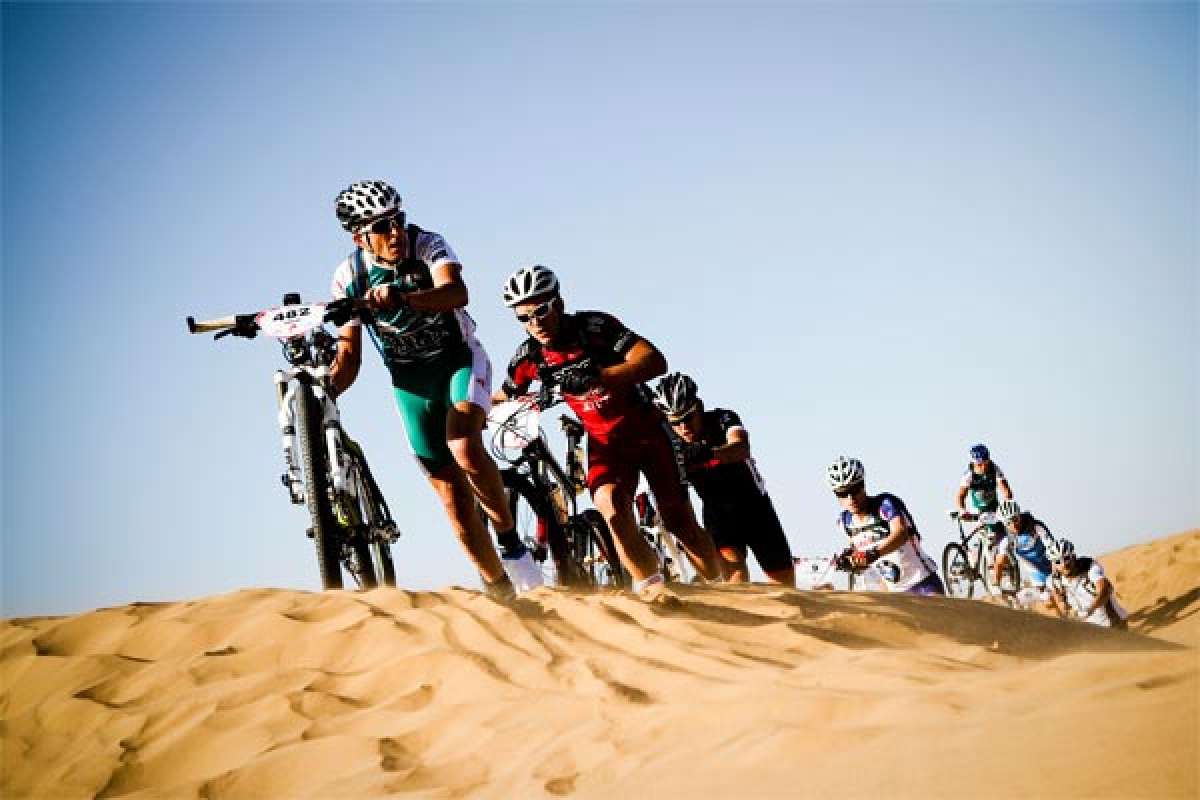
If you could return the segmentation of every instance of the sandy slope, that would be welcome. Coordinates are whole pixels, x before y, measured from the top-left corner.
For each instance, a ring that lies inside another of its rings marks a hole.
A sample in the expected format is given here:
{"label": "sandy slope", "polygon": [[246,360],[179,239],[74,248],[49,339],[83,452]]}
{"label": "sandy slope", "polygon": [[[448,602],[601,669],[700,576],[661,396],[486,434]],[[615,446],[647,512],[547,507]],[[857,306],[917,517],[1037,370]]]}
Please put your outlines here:
{"label": "sandy slope", "polygon": [[1109,565],[1143,635],[1112,632],[969,601],[731,587],[686,589],[683,610],[662,611],[619,596],[583,596],[541,589],[514,613],[471,591],[334,593],[252,590],[190,602],[131,605],[68,618],[11,620],[0,624],[0,712],[3,716],[3,796],[66,797],[538,797],[1197,797],[1199,702],[1197,651],[1166,639],[1195,643],[1200,531],[1115,553]]}

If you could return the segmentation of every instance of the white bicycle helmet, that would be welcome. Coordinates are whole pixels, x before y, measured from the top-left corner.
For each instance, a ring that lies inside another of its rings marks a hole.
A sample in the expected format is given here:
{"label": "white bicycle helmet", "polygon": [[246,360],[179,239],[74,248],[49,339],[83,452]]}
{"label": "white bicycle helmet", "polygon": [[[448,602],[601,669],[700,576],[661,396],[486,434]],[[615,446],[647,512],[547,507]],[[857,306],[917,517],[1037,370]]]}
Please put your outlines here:
{"label": "white bicycle helmet", "polygon": [[336,214],[339,221],[347,232],[357,233],[372,222],[382,217],[401,211],[401,197],[391,185],[380,179],[353,183],[339,194],[336,199]]}
{"label": "white bicycle helmet", "polygon": [[1060,540],[1048,542],[1046,548],[1047,555],[1052,562],[1061,562],[1069,559],[1073,559],[1076,555],[1073,543],[1065,539],[1058,539]]}
{"label": "white bicycle helmet", "polygon": [[557,276],[548,268],[539,264],[520,268],[510,276],[504,287],[503,298],[505,305],[511,308],[535,298],[559,292],[559,284]]}
{"label": "white bicycle helmet", "polygon": [[697,384],[688,376],[679,372],[673,372],[663,377],[657,384],[654,394],[654,403],[668,418],[677,420],[687,416],[698,407]]}
{"label": "white bicycle helmet", "polygon": [[1005,500],[999,505],[997,517],[1001,523],[1008,523],[1020,516],[1021,509],[1017,502],[1013,500]]}
{"label": "white bicycle helmet", "polygon": [[858,459],[840,456],[827,468],[827,480],[832,490],[838,491],[863,482],[865,478],[865,469]]}

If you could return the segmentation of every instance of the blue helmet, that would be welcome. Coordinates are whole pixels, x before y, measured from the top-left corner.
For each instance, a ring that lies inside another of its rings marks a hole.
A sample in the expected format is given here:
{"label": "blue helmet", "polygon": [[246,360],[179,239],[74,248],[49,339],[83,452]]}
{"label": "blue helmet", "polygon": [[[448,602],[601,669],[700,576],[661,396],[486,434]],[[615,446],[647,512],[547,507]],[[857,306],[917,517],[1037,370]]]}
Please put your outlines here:
{"label": "blue helmet", "polygon": [[970,456],[972,461],[978,462],[990,459],[990,454],[986,445],[980,443],[971,447],[970,452]]}

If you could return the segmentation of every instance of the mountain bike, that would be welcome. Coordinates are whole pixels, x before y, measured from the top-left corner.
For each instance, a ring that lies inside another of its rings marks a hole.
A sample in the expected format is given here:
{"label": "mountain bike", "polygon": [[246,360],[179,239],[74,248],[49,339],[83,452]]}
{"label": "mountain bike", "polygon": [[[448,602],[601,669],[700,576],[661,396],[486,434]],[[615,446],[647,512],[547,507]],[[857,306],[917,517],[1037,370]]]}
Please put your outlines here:
{"label": "mountain bike", "polygon": [[849,558],[850,550],[845,550],[832,556],[826,557],[794,557],[793,562],[796,568],[798,583],[808,584],[811,589],[835,589],[832,573],[841,572],[846,575],[847,591],[885,591],[886,587],[874,566],[859,568],[854,567]]}
{"label": "mountain bike", "polygon": [[561,399],[544,391],[540,396],[527,396],[496,405],[488,416],[493,431],[490,443],[492,454],[502,466],[500,472],[519,533],[523,539],[534,544],[535,558],[544,562],[548,551],[558,585],[580,588],[628,587],[629,579],[620,562],[613,538],[602,515],[594,509],[577,510],[577,495],[585,487],[581,444],[584,433],[582,425],[572,417],[562,416],[559,423],[567,440],[566,469],[561,465],[550,450],[540,425],[540,414]]}
{"label": "mountain bike", "polygon": [[[323,589],[343,588],[343,568],[361,589],[396,586],[395,571],[390,548],[400,535],[383,496],[372,475],[361,447],[345,433],[330,384],[330,369],[336,350],[336,342],[323,326],[332,304],[302,304],[298,293],[285,294],[282,307],[199,322],[192,317],[187,318],[189,333],[216,332],[215,340],[230,335],[253,339],[260,333],[278,339],[290,368],[274,372],[285,469],[281,480],[293,505],[305,505],[312,525],[305,532],[314,541]],[[363,317],[370,312],[358,310],[351,312]]]}
{"label": "mountain bike", "polygon": [[[996,535],[993,527],[997,524],[994,512],[984,512],[978,516],[978,524],[967,531],[962,513],[953,509],[947,513],[958,525],[958,541],[947,544],[942,554],[942,570],[948,595],[968,599],[974,596],[975,583],[979,581],[985,593],[989,593],[991,588],[993,560],[991,553],[991,546]],[[1001,577],[1000,591],[1011,595],[1021,588],[1020,565],[1009,541],[1008,564]]]}

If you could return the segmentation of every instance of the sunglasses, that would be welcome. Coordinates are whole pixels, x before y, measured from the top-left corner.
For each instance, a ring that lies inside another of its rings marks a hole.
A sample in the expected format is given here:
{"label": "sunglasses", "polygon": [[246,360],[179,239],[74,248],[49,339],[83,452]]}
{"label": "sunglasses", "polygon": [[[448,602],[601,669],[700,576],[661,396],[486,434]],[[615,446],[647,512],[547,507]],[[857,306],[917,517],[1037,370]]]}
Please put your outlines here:
{"label": "sunglasses", "polygon": [[667,417],[667,423],[673,426],[684,424],[697,411],[694,407],[681,416],[677,417]]}
{"label": "sunglasses", "polygon": [[554,300],[549,300],[537,306],[531,310],[529,314],[523,314],[517,313],[516,316],[517,321],[523,324],[535,320],[541,320],[548,316],[553,310]]}
{"label": "sunglasses", "polygon": [[845,498],[853,495],[862,489],[862,484],[857,484],[852,486],[841,489],[835,489],[834,493],[837,498]]}
{"label": "sunglasses", "polygon": [[391,232],[394,228],[401,229],[405,228],[406,218],[405,212],[401,211],[393,215],[384,217],[374,221],[366,229],[367,232],[378,235],[385,235]]}

